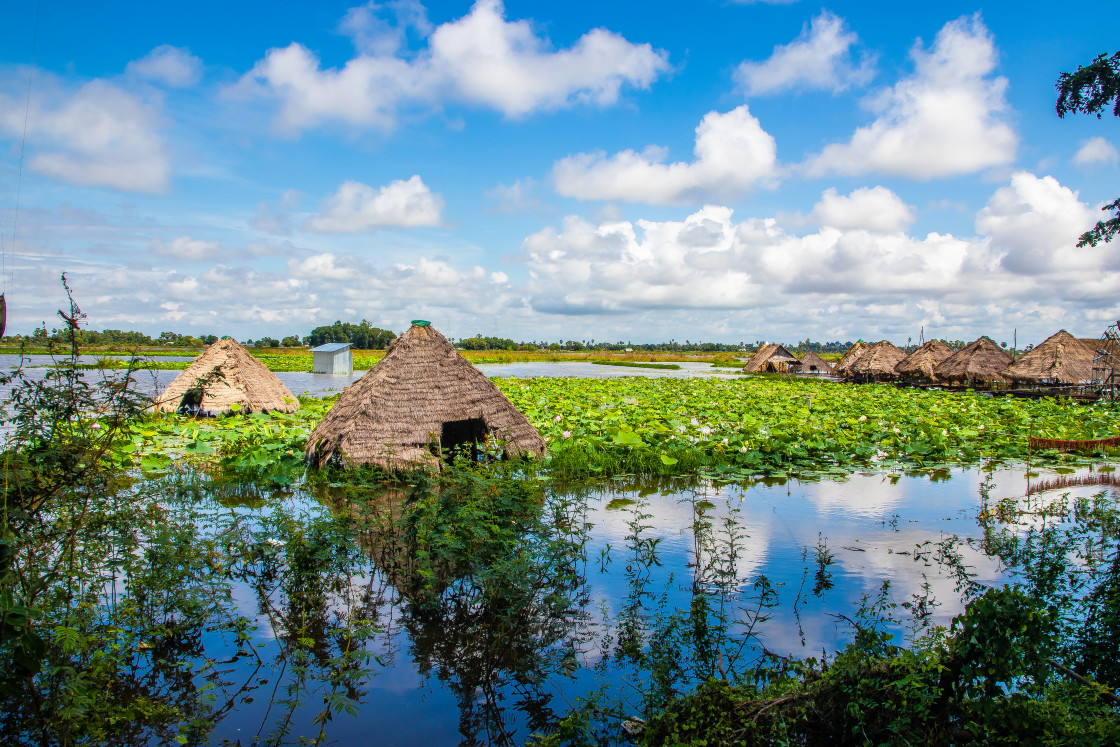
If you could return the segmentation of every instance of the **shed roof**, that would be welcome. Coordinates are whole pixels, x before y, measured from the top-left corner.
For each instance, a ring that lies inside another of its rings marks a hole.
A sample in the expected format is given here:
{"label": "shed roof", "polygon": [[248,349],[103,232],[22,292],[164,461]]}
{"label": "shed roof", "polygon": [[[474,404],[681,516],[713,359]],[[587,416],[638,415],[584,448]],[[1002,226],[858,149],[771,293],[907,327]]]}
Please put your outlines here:
{"label": "shed roof", "polygon": [[311,349],[311,352],[336,352],[347,349],[351,347],[351,343],[347,342],[333,342],[331,343],[326,343]]}

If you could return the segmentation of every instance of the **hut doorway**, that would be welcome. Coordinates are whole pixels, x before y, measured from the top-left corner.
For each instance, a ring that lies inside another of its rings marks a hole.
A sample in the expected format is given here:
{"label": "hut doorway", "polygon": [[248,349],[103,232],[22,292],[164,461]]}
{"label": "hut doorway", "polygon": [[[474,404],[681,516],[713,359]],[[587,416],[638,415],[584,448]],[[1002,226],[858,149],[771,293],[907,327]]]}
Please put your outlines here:
{"label": "hut doorway", "polygon": [[473,461],[477,461],[479,452],[478,447],[479,442],[485,440],[489,432],[484,419],[480,418],[470,418],[461,420],[442,422],[440,444],[444,459],[452,460],[457,453],[462,453],[467,456]]}

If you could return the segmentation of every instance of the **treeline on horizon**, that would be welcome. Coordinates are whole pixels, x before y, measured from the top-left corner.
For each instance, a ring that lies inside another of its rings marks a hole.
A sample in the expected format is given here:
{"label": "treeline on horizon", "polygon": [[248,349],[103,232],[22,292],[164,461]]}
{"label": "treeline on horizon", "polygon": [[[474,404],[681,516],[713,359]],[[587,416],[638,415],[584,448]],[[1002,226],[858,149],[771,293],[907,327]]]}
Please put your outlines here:
{"label": "treeline on horizon", "polygon": [[[719,343],[687,340],[650,343],[636,343],[629,341],[606,342],[593,339],[517,342],[512,339],[478,334],[471,337],[450,340],[458,349],[476,351],[509,351],[540,350],[578,352],[721,353],[740,353],[753,352],[769,342],[761,339],[753,342]],[[339,321],[312,329],[307,336],[291,335],[279,338],[269,336],[241,341],[244,345],[257,348],[293,348],[312,347],[335,342],[347,342],[359,350],[384,350],[397,336],[394,332],[376,327],[364,319],[358,324]],[[217,341],[219,337],[213,334],[195,336],[166,331],[155,337],[136,331],[81,329],[78,334],[79,345],[93,347],[112,347],[125,349],[149,347],[199,348]],[[54,344],[70,344],[66,330],[57,328],[48,332],[44,325],[29,336],[9,335],[3,339],[9,343],[25,343],[32,347],[44,347]],[[794,343],[780,343],[793,353],[845,353],[855,342],[851,340],[844,341],[816,342],[808,338]],[[951,348],[960,349],[968,343],[961,340],[944,340]],[[909,344],[901,348],[908,352],[916,350],[919,345]]]}

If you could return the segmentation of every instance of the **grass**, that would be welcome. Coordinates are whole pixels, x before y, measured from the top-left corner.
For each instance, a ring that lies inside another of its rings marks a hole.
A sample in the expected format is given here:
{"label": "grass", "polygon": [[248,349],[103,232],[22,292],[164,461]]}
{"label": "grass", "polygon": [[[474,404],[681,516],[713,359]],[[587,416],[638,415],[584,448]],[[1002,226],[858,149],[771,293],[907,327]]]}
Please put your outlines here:
{"label": "grass", "polygon": [[591,363],[598,365],[604,365],[636,368],[657,369],[680,370],[681,366],[675,363],[655,363],[621,360],[592,360]]}

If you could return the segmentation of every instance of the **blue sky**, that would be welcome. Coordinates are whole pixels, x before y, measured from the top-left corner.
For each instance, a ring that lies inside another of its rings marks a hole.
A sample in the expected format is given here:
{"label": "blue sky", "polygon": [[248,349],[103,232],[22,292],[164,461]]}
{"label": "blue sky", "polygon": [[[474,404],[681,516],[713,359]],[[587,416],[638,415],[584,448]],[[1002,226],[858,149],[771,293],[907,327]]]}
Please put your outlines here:
{"label": "blue sky", "polygon": [[342,319],[401,331],[412,318],[428,318],[447,335],[495,334],[516,339],[795,341],[931,337],[1039,342],[1059,328],[1094,337],[1120,315],[1120,260],[1115,246],[1075,249],[1076,238],[1120,192],[1118,120],[1054,115],[1055,78],[1116,47],[1115,35],[1091,7],[1034,2],[964,3],[569,2],[385,3],[39,3],[16,0],[0,33],[0,223],[10,332],[27,332],[53,316],[64,300],[57,276],[65,271],[91,327],[281,337]]}

